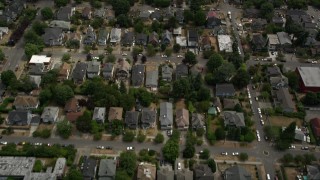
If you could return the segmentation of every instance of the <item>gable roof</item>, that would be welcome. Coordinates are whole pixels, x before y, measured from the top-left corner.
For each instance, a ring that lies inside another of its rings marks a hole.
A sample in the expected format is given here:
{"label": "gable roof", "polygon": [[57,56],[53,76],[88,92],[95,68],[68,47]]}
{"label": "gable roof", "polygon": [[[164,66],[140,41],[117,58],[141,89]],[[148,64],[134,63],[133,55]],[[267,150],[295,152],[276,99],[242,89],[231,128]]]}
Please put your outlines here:
{"label": "gable roof", "polygon": [[156,166],[153,164],[145,163],[143,162],[138,165],[137,175],[137,179],[140,180],[155,180],[156,178]]}
{"label": "gable roof", "polygon": [[13,110],[15,111],[10,111],[8,114],[8,123],[14,125],[16,124],[27,125],[30,123],[31,119],[31,115],[30,111],[24,110]]}
{"label": "gable roof", "polygon": [[54,28],[52,27],[57,27],[65,30],[69,30],[71,27],[71,23],[66,21],[58,20],[54,20],[50,22],[49,27]]}
{"label": "gable roof", "polygon": [[178,109],[176,112],[176,116],[175,118],[177,127],[184,127],[189,126],[189,111],[187,109],[181,108],[183,109]]}
{"label": "gable roof", "polygon": [[45,28],[44,32],[45,30],[45,32],[42,36],[43,39],[45,44],[48,45],[50,45],[52,40],[56,40],[60,38],[63,32],[63,30],[61,28],[57,27],[53,27],[51,28]]}
{"label": "gable roof", "polygon": [[58,107],[48,106],[49,107],[45,107],[41,115],[41,119],[54,119],[58,113],[59,112],[59,108]]}
{"label": "gable roof", "polygon": [[73,79],[78,81],[82,81],[86,74],[87,67],[87,63],[83,62],[80,62],[76,63],[76,65],[72,73],[72,77]]}
{"label": "gable roof", "polygon": [[62,7],[57,11],[56,18],[57,20],[68,21],[70,21],[72,14],[71,15],[72,11],[72,7],[64,6],[66,7]]}
{"label": "gable roof", "polygon": [[281,74],[280,68],[277,66],[273,66],[271,67],[267,67],[267,74],[270,76],[280,76]]}
{"label": "gable roof", "polygon": [[234,99],[224,98],[223,100],[223,104],[225,109],[233,109],[237,104],[241,104],[240,103],[238,99]]}
{"label": "gable roof", "polygon": [[167,43],[168,42],[169,44],[172,40],[172,33],[170,31],[166,30],[162,35],[162,43],[166,42]]}
{"label": "gable roof", "polygon": [[112,177],[115,177],[116,173],[116,166],[117,168],[116,160],[110,159],[101,159],[100,161],[98,175],[100,180],[100,177],[109,177],[110,179],[111,180]]}
{"label": "gable roof", "polygon": [[227,83],[223,83],[225,84],[216,84],[216,96],[234,96],[235,94],[235,89],[233,85],[234,84]]}
{"label": "gable roof", "polygon": [[176,73],[175,71],[176,75],[176,78],[179,78],[188,76],[188,66],[185,64],[181,63],[181,64],[176,65]]}
{"label": "gable roof", "polygon": [[280,88],[280,89],[276,91],[276,95],[277,99],[280,103],[280,105],[284,110],[286,109],[290,109],[294,110],[295,109],[295,105],[289,92],[288,88]]}
{"label": "gable roof", "polygon": [[195,179],[214,179],[214,175],[211,170],[209,166],[206,164],[200,164],[194,167]]}
{"label": "gable roof", "polygon": [[320,173],[319,166],[317,165],[308,165],[306,166],[307,170],[307,173],[308,179],[313,180],[315,180],[320,179]]}
{"label": "gable roof", "polygon": [[193,180],[193,171],[191,171],[188,169],[184,169],[180,170],[176,172],[176,180]]}
{"label": "gable roof", "polygon": [[291,46],[292,42],[291,39],[288,34],[289,33],[283,32],[277,32],[277,34],[279,41],[281,45],[290,44]]}
{"label": "gable roof", "polygon": [[108,37],[108,33],[106,29],[102,28],[101,28],[98,33],[98,40],[106,40]]}
{"label": "gable roof", "polygon": [[120,42],[121,38],[121,29],[117,28],[112,28],[110,34],[110,41],[111,43]]}
{"label": "gable roof", "polygon": [[154,45],[156,45],[159,41],[159,35],[154,31],[149,35],[148,40],[148,42]]}
{"label": "gable roof", "polygon": [[160,105],[160,115],[159,120],[162,126],[163,125],[172,125],[173,123],[173,112],[172,112],[173,110],[172,103],[166,102],[161,102]]}
{"label": "gable roof", "polygon": [[152,71],[147,71],[146,74],[146,83],[145,83],[147,87],[157,87],[158,85],[158,68]]}
{"label": "gable roof", "polygon": [[162,78],[172,78],[173,68],[172,68],[168,65],[166,64],[161,67],[161,72]]}
{"label": "gable roof", "polygon": [[143,33],[140,33],[136,35],[136,40],[135,38],[136,44],[141,45],[145,45],[147,43],[148,39],[148,35],[147,35]]}
{"label": "gable roof", "polygon": [[191,119],[192,123],[191,123],[193,128],[195,129],[198,128],[203,128],[204,124],[205,124],[204,121],[204,115],[199,113],[192,113],[192,117]]}
{"label": "gable roof", "polygon": [[128,32],[124,34],[122,40],[122,44],[124,44],[131,45],[134,41],[134,33],[132,32]]}
{"label": "gable roof", "polygon": [[98,73],[100,70],[100,61],[94,60],[90,61],[87,63],[87,73]]}
{"label": "gable roof", "polygon": [[252,43],[257,47],[255,48],[260,48],[260,49],[266,46],[267,42],[263,36],[261,35],[263,34],[258,33],[260,34],[254,34],[252,38]]}
{"label": "gable roof", "polygon": [[121,107],[110,107],[108,115],[108,119],[109,121],[116,120],[122,120],[123,108]]}
{"label": "gable roof", "polygon": [[39,102],[38,98],[36,97],[30,96],[20,95],[16,97],[13,103],[14,106],[19,107],[25,107],[27,108],[34,107],[38,106]]}
{"label": "gable roof", "polygon": [[94,178],[95,176],[96,169],[97,165],[97,160],[90,157],[85,156],[83,166],[82,173],[84,177],[84,179],[89,178]]}
{"label": "gable roof", "polygon": [[64,110],[64,111],[71,112],[78,112],[79,110],[79,104],[77,99],[76,98],[72,98],[68,100],[65,105]]}
{"label": "gable roof", "polygon": [[298,71],[302,81],[305,87],[320,87],[320,68],[318,67],[297,67],[297,71]]}
{"label": "gable roof", "polygon": [[238,165],[234,165],[236,166],[229,167],[229,168],[225,170],[224,175],[225,180],[250,180],[252,179],[252,175],[248,172],[247,173],[246,169]]}
{"label": "gable roof", "polygon": [[159,170],[157,172],[157,180],[174,180],[174,171],[172,170],[172,166],[161,166]]}
{"label": "gable roof", "polygon": [[95,120],[99,119],[97,120],[103,120],[103,122],[105,118],[106,108],[104,107],[95,107],[94,110],[93,114],[93,118],[91,119]]}
{"label": "gable roof", "polygon": [[139,64],[138,65],[134,65],[132,68],[132,85],[135,86],[142,86],[144,83],[145,67],[145,65]]}
{"label": "gable roof", "polygon": [[152,110],[148,108],[145,108],[142,110],[141,123],[142,128],[148,128],[153,124],[155,123],[156,119],[156,111],[154,110]]}
{"label": "gable roof", "polygon": [[234,111],[225,111],[223,112],[224,122],[225,126],[232,125],[230,126],[243,127],[245,126],[244,115],[245,114]]}
{"label": "gable roof", "polygon": [[136,129],[138,125],[139,117],[139,115],[140,113],[136,111],[127,111],[125,115],[125,123],[128,128],[132,129]]}

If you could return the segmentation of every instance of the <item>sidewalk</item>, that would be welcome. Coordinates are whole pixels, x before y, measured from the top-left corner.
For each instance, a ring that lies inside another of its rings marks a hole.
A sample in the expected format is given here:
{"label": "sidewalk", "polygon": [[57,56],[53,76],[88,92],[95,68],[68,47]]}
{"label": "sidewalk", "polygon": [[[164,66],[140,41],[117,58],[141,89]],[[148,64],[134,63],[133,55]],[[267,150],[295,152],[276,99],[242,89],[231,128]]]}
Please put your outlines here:
{"label": "sidewalk", "polygon": [[238,164],[255,165],[263,165],[262,162],[252,161],[242,161],[228,160],[215,160],[216,163],[222,163],[233,164],[237,163]]}

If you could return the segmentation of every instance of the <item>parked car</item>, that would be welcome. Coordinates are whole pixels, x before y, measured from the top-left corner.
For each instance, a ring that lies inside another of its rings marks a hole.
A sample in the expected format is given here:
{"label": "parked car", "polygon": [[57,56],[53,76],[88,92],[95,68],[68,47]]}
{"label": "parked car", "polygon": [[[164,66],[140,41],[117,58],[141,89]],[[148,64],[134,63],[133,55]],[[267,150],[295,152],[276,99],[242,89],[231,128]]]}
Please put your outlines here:
{"label": "parked car", "polygon": [[309,150],[309,147],[307,146],[305,146],[300,148],[303,150]]}
{"label": "parked car", "polygon": [[0,143],[2,145],[7,145],[7,142],[3,141],[1,142]]}
{"label": "parked car", "polygon": [[127,150],[134,150],[134,147],[130,147],[132,146],[128,147],[127,146]]}
{"label": "parked car", "polygon": [[181,163],[179,161],[178,166],[178,170],[181,170]]}
{"label": "parked car", "polygon": [[104,149],[104,146],[98,146],[95,148],[100,149]]}
{"label": "parked car", "polygon": [[112,150],[112,147],[108,146],[106,146],[105,149]]}
{"label": "parked car", "polygon": [[296,146],[292,145],[288,148],[291,149],[295,149],[295,147]]}
{"label": "parked car", "polygon": [[223,155],[227,156],[229,154],[226,152],[222,152],[221,155]]}
{"label": "parked car", "polygon": [[238,156],[240,154],[237,152],[233,152],[232,155],[234,156]]}

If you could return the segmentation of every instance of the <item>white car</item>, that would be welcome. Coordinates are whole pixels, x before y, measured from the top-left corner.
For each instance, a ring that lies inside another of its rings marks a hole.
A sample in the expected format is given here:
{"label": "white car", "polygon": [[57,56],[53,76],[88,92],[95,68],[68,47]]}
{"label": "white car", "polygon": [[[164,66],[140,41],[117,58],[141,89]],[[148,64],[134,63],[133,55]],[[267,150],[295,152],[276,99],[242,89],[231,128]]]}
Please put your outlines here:
{"label": "white car", "polygon": [[256,130],[256,134],[259,134],[259,130]]}
{"label": "white car", "polygon": [[162,58],[167,58],[167,55],[161,55]]}
{"label": "white car", "polygon": [[262,113],[261,112],[261,109],[259,108],[257,108],[258,112]]}
{"label": "white car", "polygon": [[134,150],[134,148],[132,147],[127,147],[127,150]]}
{"label": "white car", "polygon": [[264,121],[265,120],[261,119],[261,124],[264,125]]}
{"label": "white car", "polygon": [[95,56],[91,58],[94,60],[98,60],[100,58],[96,56]]}
{"label": "white car", "polygon": [[97,149],[104,149],[104,146],[97,146]]}
{"label": "white car", "polygon": [[255,97],[255,100],[258,101],[258,97]]}
{"label": "white car", "polygon": [[290,149],[294,149],[297,148],[293,145],[292,145],[288,148]]}
{"label": "white car", "polygon": [[35,146],[41,146],[43,144],[41,143],[34,143]]}
{"label": "white car", "polygon": [[126,53],[122,53],[122,56],[127,56],[127,54]]}
{"label": "white car", "polygon": [[181,170],[181,163],[178,163],[178,170]]}
{"label": "white car", "polygon": [[3,141],[1,142],[0,143],[0,144],[5,145],[7,145],[7,142]]}
{"label": "white car", "polygon": [[137,55],[142,56],[144,55],[140,53],[140,54]]}
{"label": "white car", "polygon": [[184,56],[181,55],[177,55],[177,58],[182,58]]}
{"label": "white car", "polygon": [[261,112],[260,114],[259,112],[259,117],[262,118]]}
{"label": "white car", "polygon": [[232,155],[234,156],[238,156],[240,154],[237,152],[233,152]]}
{"label": "white car", "polygon": [[258,142],[262,141],[261,140],[259,136],[258,138]]}
{"label": "white car", "polygon": [[229,154],[226,152],[222,152],[221,155],[223,155],[227,156]]}
{"label": "white car", "polygon": [[252,100],[249,100],[249,103],[252,104]]}

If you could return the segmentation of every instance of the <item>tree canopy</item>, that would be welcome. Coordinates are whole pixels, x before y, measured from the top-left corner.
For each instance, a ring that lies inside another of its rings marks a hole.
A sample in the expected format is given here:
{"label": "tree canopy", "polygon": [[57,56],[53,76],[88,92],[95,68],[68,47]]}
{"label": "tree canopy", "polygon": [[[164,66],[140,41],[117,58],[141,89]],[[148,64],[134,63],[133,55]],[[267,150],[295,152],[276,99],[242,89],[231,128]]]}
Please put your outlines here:
{"label": "tree canopy", "polygon": [[42,18],[45,20],[53,19],[54,14],[51,8],[49,7],[44,7],[41,11]]}
{"label": "tree canopy", "polygon": [[192,66],[196,64],[197,62],[196,56],[193,52],[189,51],[188,50],[185,54],[185,59],[183,60],[184,62],[185,63]]}
{"label": "tree canopy", "polygon": [[57,131],[60,136],[65,139],[66,139],[71,135],[72,129],[72,125],[68,122],[70,121],[64,120],[63,121],[59,121],[57,124]]}
{"label": "tree canopy", "polygon": [[55,95],[55,99],[58,104],[63,105],[70,99],[74,96],[74,93],[71,87],[67,85],[58,85],[54,88],[54,92],[53,94]]}
{"label": "tree canopy", "polygon": [[125,171],[131,178],[134,174],[135,170],[137,161],[137,157],[134,151],[125,151],[120,154],[119,162],[120,160],[120,170],[121,170]]}

